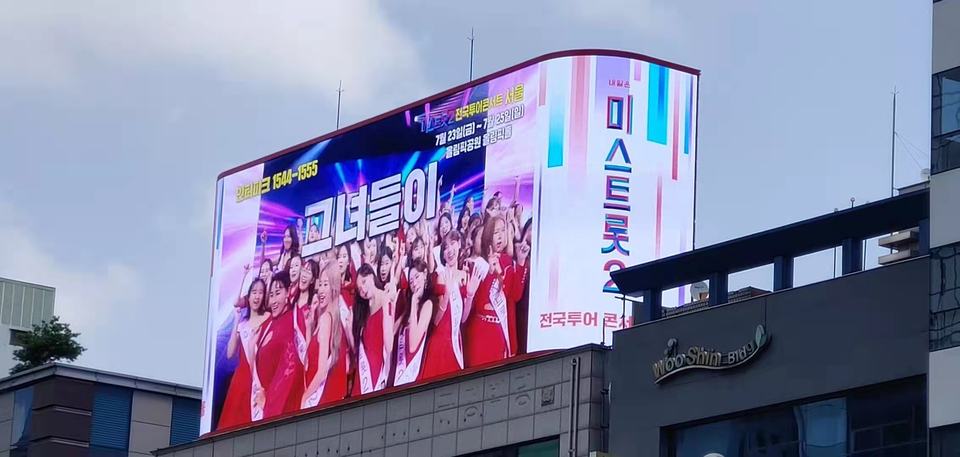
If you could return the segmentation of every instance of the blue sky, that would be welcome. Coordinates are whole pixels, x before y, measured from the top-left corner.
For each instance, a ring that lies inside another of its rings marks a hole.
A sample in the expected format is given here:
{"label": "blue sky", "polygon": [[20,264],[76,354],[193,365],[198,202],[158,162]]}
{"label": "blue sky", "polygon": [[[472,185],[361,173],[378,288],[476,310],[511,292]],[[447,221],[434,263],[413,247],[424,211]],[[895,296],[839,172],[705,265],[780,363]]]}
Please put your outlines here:
{"label": "blue sky", "polygon": [[[83,365],[198,385],[201,376],[214,184],[219,172],[334,129],[337,81],[344,80],[344,124],[355,122],[465,81],[469,30],[477,28],[475,74],[482,75],[553,50],[596,47],[630,50],[701,69],[699,128],[697,245],[706,245],[849,206],[850,196],[860,203],[889,196],[890,92],[899,89],[896,185],[919,181],[920,168],[929,164],[931,2],[888,0],[773,2],[755,0],[723,2],[641,0],[525,2],[487,1],[480,12],[465,9],[460,2],[358,0],[353,2],[184,0],[145,3],[116,0],[65,2],[0,0],[0,155],[0,275],[57,287],[57,313],[83,333]],[[831,258],[822,254],[799,262],[801,282],[829,274]]]}

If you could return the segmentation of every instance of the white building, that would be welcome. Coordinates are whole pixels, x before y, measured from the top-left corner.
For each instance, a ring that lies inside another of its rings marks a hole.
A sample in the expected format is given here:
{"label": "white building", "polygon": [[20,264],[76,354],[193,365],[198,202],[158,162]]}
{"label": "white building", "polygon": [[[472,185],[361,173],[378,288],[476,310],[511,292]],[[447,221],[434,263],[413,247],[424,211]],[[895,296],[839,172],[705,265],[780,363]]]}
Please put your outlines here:
{"label": "white building", "polygon": [[31,330],[34,325],[51,318],[54,314],[55,289],[51,287],[7,279],[0,277],[0,377],[5,377],[14,365],[13,355],[19,336]]}

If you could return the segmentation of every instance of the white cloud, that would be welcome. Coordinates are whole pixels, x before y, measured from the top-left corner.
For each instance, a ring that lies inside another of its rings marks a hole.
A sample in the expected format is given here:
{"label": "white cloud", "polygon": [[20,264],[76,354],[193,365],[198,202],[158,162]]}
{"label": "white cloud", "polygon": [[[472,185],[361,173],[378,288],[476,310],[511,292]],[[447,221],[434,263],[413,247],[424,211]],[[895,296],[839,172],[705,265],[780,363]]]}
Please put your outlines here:
{"label": "white cloud", "polygon": [[[206,75],[225,82],[240,81],[263,84],[335,98],[338,79],[345,81],[354,102],[366,104],[388,83],[416,93],[423,93],[420,74],[419,57],[413,41],[393,25],[373,0],[330,1],[288,0],[266,2],[233,0],[140,2],[105,0],[82,2],[0,0],[0,55],[0,85],[81,92],[87,65],[105,65],[119,72],[177,65],[199,69]],[[396,75],[409,75],[400,81],[395,80]]]}
{"label": "white cloud", "polygon": [[73,263],[69,252],[49,252],[42,247],[43,243],[32,234],[29,226],[12,206],[0,200],[0,276],[56,287],[55,312],[76,331],[81,332],[80,343],[87,347],[88,352],[77,362],[116,368],[122,367],[122,361],[113,362],[115,354],[117,320],[131,317],[131,307],[141,299],[143,282],[137,271],[128,265],[107,258],[91,267]]}

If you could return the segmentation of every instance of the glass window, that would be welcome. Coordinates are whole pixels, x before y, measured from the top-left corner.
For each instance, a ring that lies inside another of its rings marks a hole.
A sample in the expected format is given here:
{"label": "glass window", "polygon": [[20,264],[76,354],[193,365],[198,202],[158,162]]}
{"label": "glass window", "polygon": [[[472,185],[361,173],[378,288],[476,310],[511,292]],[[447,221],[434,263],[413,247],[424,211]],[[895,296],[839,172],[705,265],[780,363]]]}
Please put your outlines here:
{"label": "glass window", "polygon": [[931,168],[933,173],[945,171],[960,167],[960,133],[955,133],[934,137],[931,143],[932,148],[931,161]]}
{"label": "glass window", "polygon": [[11,441],[11,447],[26,447],[30,440],[30,425],[32,413],[33,387],[28,387],[15,391],[14,396],[14,404]]}
{"label": "glass window", "polygon": [[[527,444],[517,444],[470,454],[466,457],[554,457],[561,455],[560,450],[560,442],[557,438],[547,441],[543,441]],[[565,451],[562,455],[566,455]]]}
{"label": "glass window", "polygon": [[938,136],[960,130],[960,66],[933,76],[932,96],[933,120],[932,124],[933,136]]}
{"label": "glass window", "polygon": [[910,382],[888,387],[867,390],[832,399],[776,409],[715,422],[678,429],[672,432],[671,455],[675,457],[753,457],[766,456],[789,457],[858,457],[889,456],[920,457],[924,455],[926,446],[926,403],[921,382]]}
{"label": "glass window", "polygon": [[553,440],[551,441],[537,443],[519,447],[517,455],[520,457],[552,457],[560,455],[560,451],[559,440]]}
{"label": "glass window", "polygon": [[960,286],[960,256],[956,245],[951,245],[930,249],[931,264],[930,303],[930,351],[960,346]]}

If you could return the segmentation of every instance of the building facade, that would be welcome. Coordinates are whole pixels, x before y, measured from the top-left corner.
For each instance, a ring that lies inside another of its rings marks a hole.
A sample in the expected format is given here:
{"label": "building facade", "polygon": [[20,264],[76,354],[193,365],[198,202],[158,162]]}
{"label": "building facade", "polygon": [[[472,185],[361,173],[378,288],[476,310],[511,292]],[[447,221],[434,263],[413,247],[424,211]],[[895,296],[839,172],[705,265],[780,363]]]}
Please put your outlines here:
{"label": "building facade", "polygon": [[13,358],[13,352],[17,347],[17,339],[21,334],[31,331],[33,326],[51,318],[54,314],[55,288],[8,279],[0,278],[0,376],[6,375],[15,364]]}
{"label": "building facade", "polygon": [[195,440],[199,434],[200,392],[198,388],[60,364],[51,364],[22,372],[0,380],[0,457],[147,457],[157,449]]}
{"label": "building facade", "polygon": [[930,287],[929,395],[931,436],[931,456],[946,456],[960,447],[960,338],[960,282],[954,273],[958,265],[958,251],[960,247],[960,215],[953,200],[960,190],[960,92],[960,0],[940,0],[933,3],[933,47],[932,124],[930,245],[931,280]]}
{"label": "building facade", "polygon": [[[927,456],[928,446],[927,358],[929,341],[928,280],[930,271],[926,240],[928,190],[921,188],[900,196],[785,226],[624,270],[612,275],[623,293],[644,297],[633,309],[646,322],[615,333],[610,366],[611,383],[610,452],[616,456],[712,457],[755,456]],[[912,257],[869,270],[863,271],[862,241],[887,232],[921,233]],[[842,245],[842,276],[826,281],[793,288],[793,258]],[[729,274],[773,263],[774,292],[736,302],[727,301],[724,285]],[[662,290],[706,279],[710,281],[709,307],[688,313],[665,314],[655,298]]]}
{"label": "building facade", "polygon": [[591,345],[568,350],[536,355],[501,366],[402,390],[391,390],[322,410],[249,426],[245,429],[210,435],[195,442],[160,450],[157,455],[175,457],[318,457],[376,456],[381,457],[445,457],[465,455],[496,457],[551,457],[560,455],[583,457],[605,448],[608,381],[606,377],[607,347]]}
{"label": "building facade", "polygon": [[[590,345],[563,351],[535,354],[495,367],[400,390],[394,389],[327,408],[205,436],[197,441],[159,450],[157,455],[174,457],[495,456],[661,456],[665,457],[802,456],[926,456],[935,449],[928,403],[928,360],[930,340],[928,228],[930,190],[922,187],[902,195],[630,268],[612,275],[621,291],[640,298],[633,305],[636,326],[616,332],[612,348]],[[908,258],[863,271],[862,240],[893,232],[921,233]],[[793,258],[842,245],[842,275],[831,280],[793,288]],[[744,296],[728,293],[725,279],[732,273],[769,263],[774,264],[773,292],[754,290]],[[655,298],[664,290],[706,279],[710,282],[705,304],[667,312]]]}

